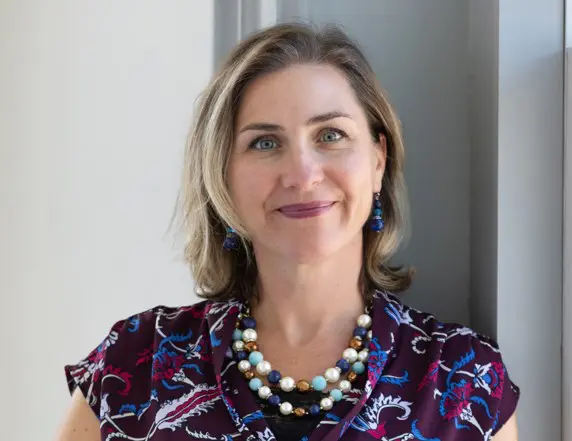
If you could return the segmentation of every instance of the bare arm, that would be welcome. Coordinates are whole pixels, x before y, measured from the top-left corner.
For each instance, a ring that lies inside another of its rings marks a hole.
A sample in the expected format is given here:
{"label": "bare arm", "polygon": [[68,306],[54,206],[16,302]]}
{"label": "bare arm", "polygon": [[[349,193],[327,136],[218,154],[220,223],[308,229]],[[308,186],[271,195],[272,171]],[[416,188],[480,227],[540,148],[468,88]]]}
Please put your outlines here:
{"label": "bare arm", "polygon": [[518,441],[517,426],[516,417],[516,413],[514,413],[505,424],[493,438],[494,441]]}
{"label": "bare arm", "polygon": [[67,413],[55,441],[100,441],[101,437],[100,434],[99,422],[94,413],[86,401],[80,389],[77,387],[73,394],[70,408]]}

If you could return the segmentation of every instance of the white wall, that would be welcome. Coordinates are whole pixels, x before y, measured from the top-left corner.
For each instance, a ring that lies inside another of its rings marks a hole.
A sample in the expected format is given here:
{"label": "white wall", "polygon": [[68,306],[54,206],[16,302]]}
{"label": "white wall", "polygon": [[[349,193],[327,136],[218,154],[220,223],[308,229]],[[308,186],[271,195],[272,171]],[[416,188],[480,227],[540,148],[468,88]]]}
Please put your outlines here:
{"label": "white wall", "polygon": [[562,298],[563,128],[564,0],[537,0],[527,2],[525,8],[520,0],[503,0],[499,5],[498,175],[498,321],[497,325],[498,339],[504,347],[504,355],[515,367],[515,377],[524,397],[520,405],[522,440],[559,440],[561,435],[562,372],[561,368],[562,328]]}
{"label": "white wall", "polygon": [[[434,313],[443,320],[469,323],[469,209],[470,175],[469,171],[470,151],[467,102],[468,74],[467,54],[468,40],[469,6],[467,1],[433,0],[427,3],[416,0],[403,0],[396,2],[373,0],[360,0],[359,5],[343,0],[312,0],[305,3],[307,17],[314,23],[340,23],[362,46],[383,87],[389,91],[389,98],[395,106],[404,125],[406,156],[406,178],[410,194],[413,237],[406,249],[395,258],[396,263],[406,263],[417,267],[418,271],[414,285],[405,297],[406,302],[420,309]],[[296,12],[282,9],[283,14]],[[283,21],[291,18],[282,16]]]}
{"label": "white wall", "polygon": [[0,125],[0,304],[3,345],[0,367],[2,439],[31,441],[51,438],[69,401],[62,365],[85,356],[103,337],[115,320],[157,304],[183,304],[193,302],[191,280],[186,269],[177,259],[169,236],[165,236],[178,189],[183,147],[196,95],[209,79],[213,63],[213,4],[202,0],[96,2],[15,0],[0,2]]}

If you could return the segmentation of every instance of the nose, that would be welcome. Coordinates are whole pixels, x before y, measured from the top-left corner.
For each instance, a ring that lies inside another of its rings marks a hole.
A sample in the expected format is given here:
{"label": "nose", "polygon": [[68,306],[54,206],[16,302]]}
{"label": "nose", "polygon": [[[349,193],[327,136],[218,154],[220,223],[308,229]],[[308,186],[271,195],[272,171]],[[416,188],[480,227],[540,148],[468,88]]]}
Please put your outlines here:
{"label": "nose", "polygon": [[287,152],[282,159],[282,169],[281,174],[282,185],[286,188],[294,188],[302,192],[310,191],[324,179],[324,169],[323,159],[317,151],[310,146],[301,143],[299,146],[289,148]]}

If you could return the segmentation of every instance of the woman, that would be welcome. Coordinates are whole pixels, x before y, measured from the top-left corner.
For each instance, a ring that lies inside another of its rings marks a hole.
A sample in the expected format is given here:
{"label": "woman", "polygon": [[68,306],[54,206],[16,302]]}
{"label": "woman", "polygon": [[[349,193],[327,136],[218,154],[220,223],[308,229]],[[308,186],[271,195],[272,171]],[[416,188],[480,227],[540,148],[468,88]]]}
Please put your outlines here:
{"label": "woman", "polygon": [[188,145],[180,206],[186,236],[185,254],[203,302],[189,307],[173,308],[160,306],[118,322],[100,346],[76,365],[65,366],[73,401],[59,440],[181,440],[186,439],[309,440],[490,440],[517,440],[514,414],[520,391],[510,380],[495,342],[460,325],[441,323],[430,315],[404,306],[393,294],[409,287],[413,271],[388,266],[404,234],[403,146],[399,123],[360,50],[343,32],[334,28],[319,29],[290,23],[262,30],[238,45],[204,93]]}

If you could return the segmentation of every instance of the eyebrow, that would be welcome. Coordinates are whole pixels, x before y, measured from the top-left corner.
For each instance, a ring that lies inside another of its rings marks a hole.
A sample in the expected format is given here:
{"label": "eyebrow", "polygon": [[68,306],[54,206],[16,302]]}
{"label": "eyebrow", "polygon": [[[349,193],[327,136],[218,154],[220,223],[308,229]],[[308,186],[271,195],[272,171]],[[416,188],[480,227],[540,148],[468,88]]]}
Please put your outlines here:
{"label": "eyebrow", "polygon": [[[306,121],[306,125],[311,125],[328,121],[335,118],[347,118],[352,119],[350,115],[346,113],[338,111],[332,111],[326,113],[320,114],[313,116]],[[242,133],[249,130],[270,131],[283,131],[285,128],[277,124],[267,123],[253,123],[247,125],[241,129],[239,133]]]}

